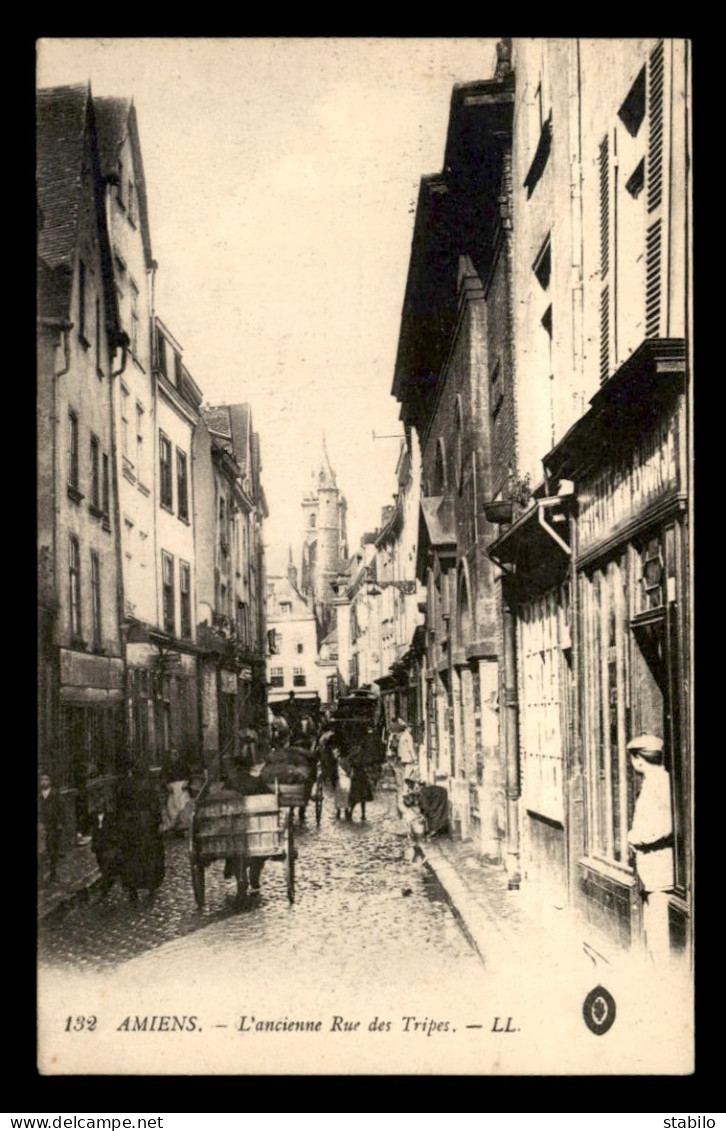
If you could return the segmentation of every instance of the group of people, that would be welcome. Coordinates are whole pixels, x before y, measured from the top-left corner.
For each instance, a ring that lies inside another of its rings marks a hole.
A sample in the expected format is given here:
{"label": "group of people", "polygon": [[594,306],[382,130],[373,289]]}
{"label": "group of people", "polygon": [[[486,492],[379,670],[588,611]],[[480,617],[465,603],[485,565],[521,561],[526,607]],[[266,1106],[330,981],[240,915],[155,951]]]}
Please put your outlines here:
{"label": "group of people", "polygon": [[[162,808],[156,785],[143,773],[130,771],[118,786],[113,806],[108,804],[103,790],[99,790],[90,815],[91,847],[98,863],[100,874],[99,888],[102,897],[106,895],[117,879],[121,882],[131,902],[137,902],[139,891],[146,890],[151,896],[162,883],[165,873],[165,857],[162,827]],[[60,796],[47,772],[42,771],[39,776],[38,820],[40,884],[57,882],[63,839],[63,808]]]}

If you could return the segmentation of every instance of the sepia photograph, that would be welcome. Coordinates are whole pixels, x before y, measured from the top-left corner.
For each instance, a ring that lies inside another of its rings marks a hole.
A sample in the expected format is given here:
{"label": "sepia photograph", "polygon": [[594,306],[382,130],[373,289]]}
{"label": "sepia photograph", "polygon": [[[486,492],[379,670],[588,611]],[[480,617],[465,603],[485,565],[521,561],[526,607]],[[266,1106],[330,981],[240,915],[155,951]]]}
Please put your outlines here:
{"label": "sepia photograph", "polygon": [[694,1071],[692,44],[684,38],[314,37],[42,38],[36,41],[37,388],[37,1069],[42,1076],[686,1076]]}

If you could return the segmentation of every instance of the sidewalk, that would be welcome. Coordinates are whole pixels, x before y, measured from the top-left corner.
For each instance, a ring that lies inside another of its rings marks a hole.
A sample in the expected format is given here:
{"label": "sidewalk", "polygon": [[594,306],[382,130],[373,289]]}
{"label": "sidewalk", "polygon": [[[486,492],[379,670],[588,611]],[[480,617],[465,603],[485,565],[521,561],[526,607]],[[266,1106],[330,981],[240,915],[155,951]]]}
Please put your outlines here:
{"label": "sidewalk", "polygon": [[39,921],[48,917],[84,894],[100,877],[98,866],[90,845],[74,845],[69,847],[59,861],[57,871],[57,882],[53,883],[46,881],[37,889],[37,916]]}
{"label": "sidewalk", "polygon": [[[434,874],[446,893],[450,905],[462,928],[486,965],[494,969],[510,967],[513,962],[530,963],[534,954],[553,970],[591,967],[592,959],[585,951],[581,925],[568,909],[538,900],[535,890],[527,884],[516,890],[509,890],[507,873],[502,866],[485,862],[477,852],[474,841],[463,841],[444,836],[429,840],[417,838],[416,843],[423,856],[423,862]],[[399,801],[402,823],[408,824]]]}

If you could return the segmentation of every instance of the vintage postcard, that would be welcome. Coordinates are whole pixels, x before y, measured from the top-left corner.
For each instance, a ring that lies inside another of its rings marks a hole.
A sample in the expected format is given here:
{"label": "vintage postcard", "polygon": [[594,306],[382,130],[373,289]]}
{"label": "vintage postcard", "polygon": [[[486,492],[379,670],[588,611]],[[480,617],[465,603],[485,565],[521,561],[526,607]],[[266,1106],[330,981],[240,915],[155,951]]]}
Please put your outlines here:
{"label": "vintage postcard", "polygon": [[42,1075],[685,1075],[693,1072],[692,389],[691,43],[674,38],[48,38],[37,41],[36,149],[38,305],[38,1067]]}

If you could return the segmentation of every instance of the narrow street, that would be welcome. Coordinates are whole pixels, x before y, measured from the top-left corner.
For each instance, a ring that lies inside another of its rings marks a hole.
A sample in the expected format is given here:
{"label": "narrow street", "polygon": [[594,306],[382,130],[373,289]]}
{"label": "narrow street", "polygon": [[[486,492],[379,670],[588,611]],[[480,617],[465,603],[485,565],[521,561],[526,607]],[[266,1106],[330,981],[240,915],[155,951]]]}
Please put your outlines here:
{"label": "narrow street", "polygon": [[336,820],[331,797],[327,796],[320,827],[316,829],[312,805],[305,826],[296,826],[298,852],[295,906],[288,906],[283,863],[268,861],[262,875],[262,892],[248,910],[235,907],[235,881],[224,879],[222,862],[211,864],[206,871],[206,902],[203,911],[197,910],[192,893],[186,840],[180,836],[166,841],[166,878],[155,898],[132,906],[118,883],[104,900],[94,891],[87,902],[77,902],[64,916],[45,923],[40,928],[39,959],[42,966],[71,966],[77,970],[108,970],[178,939],[173,961],[180,965],[198,951],[200,943],[229,954],[254,978],[270,977],[283,960],[294,952],[296,966],[306,977],[323,975],[334,983],[361,971],[398,971],[415,953],[417,967],[432,965],[432,972],[450,969],[452,962],[462,963],[473,973],[481,964],[457,924],[437,882],[426,869],[404,860],[404,827],[397,814],[394,791],[384,788],[369,806],[366,823]]}

